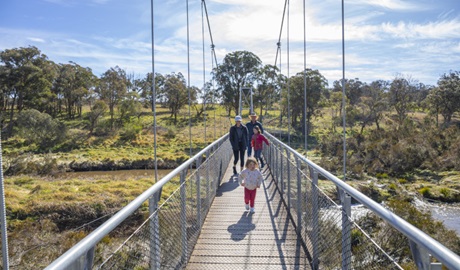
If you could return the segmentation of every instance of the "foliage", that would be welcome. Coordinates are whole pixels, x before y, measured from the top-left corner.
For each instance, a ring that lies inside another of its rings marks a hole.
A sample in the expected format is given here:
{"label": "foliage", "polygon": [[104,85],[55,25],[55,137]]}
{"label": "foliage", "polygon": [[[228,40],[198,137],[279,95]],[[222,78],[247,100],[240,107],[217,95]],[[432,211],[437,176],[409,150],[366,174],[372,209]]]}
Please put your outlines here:
{"label": "foliage", "polygon": [[251,52],[245,51],[236,51],[226,55],[222,64],[215,68],[214,74],[218,87],[223,99],[223,103],[226,107],[230,116],[231,110],[238,114],[239,100],[239,92],[240,88],[247,87],[252,88],[253,84],[256,80],[257,72],[261,65],[261,59]]}
{"label": "foliage", "polygon": [[38,110],[47,111],[51,110],[49,102],[52,98],[53,94],[51,91],[52,83],[56,71],[54,63],[48,60],[46,55],[42,54],[36,47],[30,47],[24,48],[22,47],[17,49],[9,49],[0,52],[0,63],[5,64],[0,66],[0,85],[2,85],[2,98],[6,97],[0,105],[2,111],[8,111],[9,117],[9,123],[7,133],[8,137],[12,135],[13,127],[15,123],[14,118],[15,112],[20,112],[26,108],[33,108]]}
{"label": "foliage", "polygon": [[[303,135],[305,129],[305,124],[310,125],[312,117],[318,114],[319,104],[321,97],[327,86],[327,79],[317,70],[308,69],[304,72],[300,72],[289,79],[289,95],[291,123],[293,127],[302,132]],[[284,89],[283,94],[283,103],[286,109],[287,107],[287,89]],[[307,90],[307,99],[306,114],[305,116],[304,95],[304,90]],[[306,82],[306,89],[304,89],[304,75]]]}
{"label": "foliage", "polygon": [[39,145],[40,149],[45,150],[50,149],[64,140],[66,136],[67,128],[65,124],[45,113],[40,113],[39,111],[32,109],[28,110],[25,110],[20,113],[17,120],[19,128],[18,129],[20,135],[25,138],[28,143],[35,144]]}
{"label": "foliage", "polygon": [[114,112],[115,108],[125,96],[127,92],[127,85],[126,72],[117,66],[115,68],[111,68],[102,75],[101,79],[96,91],[100,98],[105,101],[109,108],[109,112],[111,117],[110,124],[113,129],[114,121]]}
{"label": "foliage", "polygon": [[460,111],[460,72],[457,71],[442,75],[438,82],[439,86],[433,89],[430,92],[428,96],[429,106],[433,113],[437,115],[439,113],[443,116],[445,125],[449,125],[455,112]]}

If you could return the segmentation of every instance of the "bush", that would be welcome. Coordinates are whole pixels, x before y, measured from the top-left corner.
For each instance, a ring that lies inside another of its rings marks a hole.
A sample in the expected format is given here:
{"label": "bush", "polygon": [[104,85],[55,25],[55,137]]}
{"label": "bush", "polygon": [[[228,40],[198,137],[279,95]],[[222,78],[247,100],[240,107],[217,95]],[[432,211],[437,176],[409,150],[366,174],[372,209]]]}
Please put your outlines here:
{"label": "bush", "polygon": [[141,125],[137,123],[127,123],[123,128],[120,133],[120,139],[123,141],[130,141],[135,140],[142,130],[142,125]]}
{"label": "bush", "polygon": [[420,189],[419,188],[419,193],[423,195],[422,196],[426,198],[430,198],[431,196],[431,194],[430,187],[424,187]]}
{"label": "bush", "polygon": [[17,120],[18,124],[18,131],[21,137],[22,137],[29,143],[38,145],[41,150],[47,150],[53,147],[57,144],[61,142],[66,138],[67,130],[66,126],[63,123],[56,119],[53,119],[50,115],[43,113],[33,109],[29,110],[25,110],[20,113]]}

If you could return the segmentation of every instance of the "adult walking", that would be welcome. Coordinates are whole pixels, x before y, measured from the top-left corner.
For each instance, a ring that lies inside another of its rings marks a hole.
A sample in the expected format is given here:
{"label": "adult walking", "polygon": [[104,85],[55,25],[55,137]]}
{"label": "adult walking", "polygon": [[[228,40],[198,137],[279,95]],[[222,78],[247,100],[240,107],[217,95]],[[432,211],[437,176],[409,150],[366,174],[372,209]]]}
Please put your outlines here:
{"label": "adult walking", "polygon": [[247,127],[242,124],[242,117],[238,115],[235,118],[235,125],[230,128],[229,136],[234,156],[233,169],[233,174],[237,176],[236,165],[240,160],[240,168],[241,166],[240,173],[244,168],[244,159],[245,151],[248,146],[248,142],[252,138],[248,136],[248,131]]}
{"label": "adult walking", "polygon": [[253,130],[255,126],[258,126],[262,135],[264,132],[264,131],[261,123],[257,121],[258,117],[256,113],[254,112],[253,111],[250,115],[250,117],[251,121],[246,124],[246,126],[248,130],[248,140],[247,144],[248,150],[248,157],[251,157],[252,153],[251,141],[252,137],[254,134]]}

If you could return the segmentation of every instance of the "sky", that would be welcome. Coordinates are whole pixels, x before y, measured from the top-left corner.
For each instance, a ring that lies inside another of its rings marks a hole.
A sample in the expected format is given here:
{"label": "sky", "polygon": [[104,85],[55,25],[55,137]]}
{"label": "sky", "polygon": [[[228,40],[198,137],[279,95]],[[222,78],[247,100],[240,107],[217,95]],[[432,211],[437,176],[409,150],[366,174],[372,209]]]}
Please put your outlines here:
{"label": "sky", "polygon": [[[0,50],[31,46],[35,46],[51,60],[57,63],[66,63],[72,61],[82,66],[91,68],[94,74],[99,76],[112,67],[118,66],[137,77],[143,77],[152,70],[151,19],[151,0],[1,0],[0,5]],[[460,71],[460,0],[345,0],[345,77],[369,83],[376,80],[390,80],[400,76],[429,85],[435,85],[440,76],[451,71]],[[342,78],[342,6],[340,0],[305,0],[306,50],[304,55],[304,0],[290,0],[281,36],[281,59],[275,60],[285,0],[206,0],[207,9],[218,62],[222,62],[226,54],[243,50],[252,52],[260,58],[263,64],[280,65],[283,74],[292,76],[303,70],[305,58],[307,68],[318,70],[328,80],[331,87],[333,82]],[[190,67],[190,84],[200,87],[211,78],[209,73],[212,68],[210,34],[205,20],[203,49],[202,0],[188,0],[189,38],[187,42],[187,0],[155,0],[154,5],[154,25],[155,71],[164,74],[181,72],[188,81],[188,62]],[[187,52],[187,43],[189,44],[189,58]]]}

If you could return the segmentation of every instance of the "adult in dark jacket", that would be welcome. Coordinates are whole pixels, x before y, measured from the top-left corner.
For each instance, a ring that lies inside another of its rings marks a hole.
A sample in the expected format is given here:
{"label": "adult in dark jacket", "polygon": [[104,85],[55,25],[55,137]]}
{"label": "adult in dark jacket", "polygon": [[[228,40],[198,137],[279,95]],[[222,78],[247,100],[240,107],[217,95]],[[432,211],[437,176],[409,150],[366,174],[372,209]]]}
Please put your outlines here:
{"label": "adult in dark jacket", "polygon": [[240,159],[241,172],[244,168],[244,157],[245,151],[247,147],[248,141],[251,137],[248,137],[248,129],[241,123],[242,119],[239,115],[235,117],[235,125],[230,128],[229,137],[232,146],[234,157],[233,172],[235,176],[237,173],[236,169],[236,165]]}
{"label": "adult in dark jacket", "polygon": [[262,135],[264,132],[264,130],[261,123],[257,121],[257,114],[254,112],[253,111],[250,115],[251,121],[246,124],[246,126],[248,130],[248,145],[247,143],[248,151],[248,156],[249,158],[252,154],[251,140],[253,135],[254,134],[253,129],[255,126],[258,126]]}

